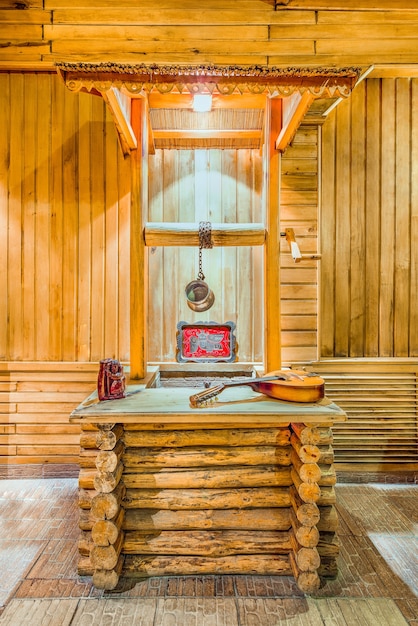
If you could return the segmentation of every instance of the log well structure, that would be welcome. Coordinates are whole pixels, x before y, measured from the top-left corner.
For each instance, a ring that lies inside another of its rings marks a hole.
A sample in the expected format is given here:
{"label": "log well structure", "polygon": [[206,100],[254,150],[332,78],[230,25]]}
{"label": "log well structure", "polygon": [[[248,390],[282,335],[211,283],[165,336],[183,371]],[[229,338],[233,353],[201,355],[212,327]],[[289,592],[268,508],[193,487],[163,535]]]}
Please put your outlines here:
{"label": "log well structure", "polygon": [[[120,576],[179,572],[228,572],[228,558],[246,572],[263,572],[263,563],[282,573],[293,572],[302,590],[316,589],[320,575],[335,575],[337,552],[333,454],[344,469],[415,469],[417,465],[417,245],[417,180],[418,10],[416,0],[346,0],[337,11],[322,1],[271,2],[252,0],[242,3],[209,0],[202,15],[199,3],[141,2],[142,11],[97,0],[93,11],[88,0],[26,0],[20,4],[7,0],[0,11],[0,101],[6,129],[0,138],[1,211],[0,248],[6,270],[1,276],[0,308],[7,323],[0,330],[0,468],[6,476],[14,465],[42,468],[80,462],[80,573],[91,574],[97,587],[114,588]],[[187,305],[164,286],[186,284],[184,242],[196,246],[196,233],[180,227],[209,217],[222,227],[214,230],[217,274],[209,273],[217,294],[217,318],[232,311],[239,326],[240,357],[273,369],[283,363],[302,363],[325,376],[329,394],[350,416],[341,426],[324,418],[312,424],[302,415],[265,425],[236,424],[162,427],[163,412],[139,427],[124,419],[106,422],[76,417],[68,425],[68,414],[96,386],[97,361],[112,354],[131,364],[132,379],[145,377],[148,363],[175,360],[174,322]],[[138,60],[176,72],[180,66],[256,68],[289,76],[289,69],[309,79],[327,70],[345,80],[338,68],[350,68],[347,93],[315,94],[316,88],[290,94],[243,93],[213,94],[222,130],[189,127],[191,92],[163,93],[151,86],[130,89]],[[279,237],[287,227],[295,229],[305,262],[295,264]],[[255,226],[250,245],[235,248],[234,225],[243,243],[250,233],[244,224]],[[222,275],[237,277],[234,293]],[[120,68],[128,67],[129,80],[122,86]],[[228,441],[211,439],[212,431],[228,436]],[[102,63],[107,76],[93,75]],[[175,445],[157,438],[166,433]],[[241,444],[230,443],[238,430]],[[149,299],[149,284],[159,296]]]}
{"label": "log well structure", "polygon": [[121,576],[138,580],[147,576],[229,574],[293,575],[302,591],[311,592],[319,588],[321,577],[336,577],[338,546],[334,486],[336,482],[331,427],[346,418],[342,410],[327,400],[307,405],[272,400],[243,388],[230,389],[225,393],[226,401],[204,409],[190,409],[188,388],[166,389],[149,388],[122,400],[97,403],[93,394],[72,413],[72,421],[81,423],[80,519],[79,574],[92,576],[96,588],[115,589]]}

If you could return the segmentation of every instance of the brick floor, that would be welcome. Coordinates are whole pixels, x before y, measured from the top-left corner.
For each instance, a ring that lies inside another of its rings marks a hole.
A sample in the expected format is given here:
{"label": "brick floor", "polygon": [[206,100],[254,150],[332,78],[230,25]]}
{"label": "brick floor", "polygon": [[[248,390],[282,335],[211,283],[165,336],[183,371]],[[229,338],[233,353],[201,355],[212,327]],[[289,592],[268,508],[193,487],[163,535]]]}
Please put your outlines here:
{"label": "brick floor", "polygon": [[77,576],[78,499],[76,478],[18,478],[0,480],[0,626],[19,626],[23,624],[39,625],[136,624],[147,626],[274,626],[280,624],[386,626],[418,625],[418,593],[417,485],[408,483],[341,483],[336,486],[340,528],[341,551],[338,579],[326,582],[316,594],[305,598],[291,577],[255,576],[217,576],[152,578],[138,582],[123,579],[115,592],[95,590],[89,579]]}

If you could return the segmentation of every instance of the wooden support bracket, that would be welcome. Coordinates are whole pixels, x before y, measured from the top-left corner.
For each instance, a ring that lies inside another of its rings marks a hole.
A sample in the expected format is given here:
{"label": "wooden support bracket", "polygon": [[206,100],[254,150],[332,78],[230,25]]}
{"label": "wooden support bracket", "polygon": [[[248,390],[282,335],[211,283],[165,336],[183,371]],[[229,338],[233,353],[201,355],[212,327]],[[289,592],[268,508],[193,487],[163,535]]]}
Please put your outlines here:
{"label": "wooden support bracket", "polygon": [[306,114],[315,98],[309,91],[305,91],[304,93],[296,92],[291,96],[283,99],[283,112],[282,127],[276,141],[276,149],[283,152],[291,142],[299,126]]}
{"label": "wooden support bracket", "polygon": [[129,154],[132,150],[137,150],[137,139],[131,125],[130,113],[131,99],[115,87],[112,87],[103,93],[103,98],[108,105],[115,122],[123,151],[125,155]]}

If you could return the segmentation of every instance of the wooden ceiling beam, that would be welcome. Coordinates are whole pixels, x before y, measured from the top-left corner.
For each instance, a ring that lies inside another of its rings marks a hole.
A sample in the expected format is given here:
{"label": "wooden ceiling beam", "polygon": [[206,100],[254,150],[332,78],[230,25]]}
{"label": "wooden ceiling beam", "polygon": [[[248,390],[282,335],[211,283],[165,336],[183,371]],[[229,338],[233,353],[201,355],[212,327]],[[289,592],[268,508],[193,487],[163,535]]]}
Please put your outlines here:
{"label": "wooden ceiling beam", "polygon": [[[199,246],[199,225],[193,223],[147,222],[144,228],[144,237],[145,245],[150,247],[165,246]],[[253,246],[264,245],[266,233],[264,224],[260,223],[213,223],[211,226],[211,241],[214,246]]]}

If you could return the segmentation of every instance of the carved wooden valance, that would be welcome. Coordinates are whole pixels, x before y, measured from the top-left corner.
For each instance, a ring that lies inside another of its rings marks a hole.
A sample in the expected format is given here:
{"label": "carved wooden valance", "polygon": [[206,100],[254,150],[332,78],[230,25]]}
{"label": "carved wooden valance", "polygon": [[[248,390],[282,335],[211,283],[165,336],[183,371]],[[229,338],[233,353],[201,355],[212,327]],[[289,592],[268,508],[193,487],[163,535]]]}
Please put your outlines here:
{"label": "carved wooden valance", "polygon": [[261,66],[243,67],[236,66],[150,65],[136,65],[113,63],[63,63],[56,63],[57,70],[70,90],[103,93],[114,87],[125,90],[132,97],[146,94],[155,91],[162,93],[197,93],[206,92],[226,95],[250,93],[285,97],[291,95],[296,91],[309,93],[316,98],[343,98],[349,95],[360,75],[360,68],[325,68],[321,67],[307,68],[278,68]]}

